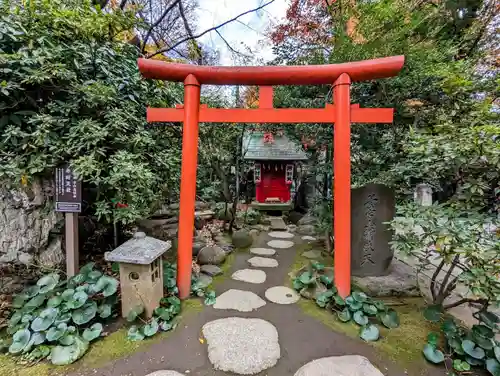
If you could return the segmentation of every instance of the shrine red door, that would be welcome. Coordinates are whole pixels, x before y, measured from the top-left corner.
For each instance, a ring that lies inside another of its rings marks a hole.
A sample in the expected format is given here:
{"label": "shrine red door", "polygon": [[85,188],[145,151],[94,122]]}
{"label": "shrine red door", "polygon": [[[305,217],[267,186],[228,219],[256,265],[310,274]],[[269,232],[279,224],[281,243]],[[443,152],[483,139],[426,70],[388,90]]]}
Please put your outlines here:
{"label": "shrine red door", "polygon": [[279,201],[284,203],[290,201],[290,192],[289,187],[286,183],[285,176],[285,168],[282,169],[278,166],[276,170],[274,165],[269,169],[263,169],[262,174],[262,179],[259,187],[256,188],[261,190],[257,192],[257,201],[260,202],[265,203],[267,199],[278,199]]}

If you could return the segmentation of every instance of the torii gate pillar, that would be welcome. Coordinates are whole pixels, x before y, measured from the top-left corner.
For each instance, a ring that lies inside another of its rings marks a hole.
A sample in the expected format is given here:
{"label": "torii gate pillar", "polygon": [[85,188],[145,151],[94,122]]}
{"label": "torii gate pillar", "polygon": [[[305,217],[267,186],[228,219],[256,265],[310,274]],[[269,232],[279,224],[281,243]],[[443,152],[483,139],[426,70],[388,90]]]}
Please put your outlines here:
{"label": "torii gate pillar", "polygon": [[[403,55],[341,64],[316,66],[250,67],[214,67],[179,64],[171,64],[156,60],[138,59],[140,72],[147,78],[184,82],[185,90],[184,106],[179,106],[174,109],[162,109],[148,108],[147,115],[148,122],[183,122],[181,182],[178,249],[177,283],[181,300],[190,296],[191,283],[192,244],[196,190],[196,179],[198,144],[198,122],[239,123],[334,123],[334,240],[335,284],[341,297],[346,297],[350,294],[351,262],[350,238],[351,234],[351,176],[350,153],[350,131],[351,123],[390,123],[393,118],[393,109],[385,108],[372,109],[350,104],[350,91],[351,81],[362,81],[394,76],[400,71],[404,63]],[[260,85],[262,90],[260,109],[215,109],[200,106],[200,84],[231,85]],[[277,109],[272,107],[272,85],[310,85],[333,84],[334,88],[334,105],[329,104],[323,109]]]}

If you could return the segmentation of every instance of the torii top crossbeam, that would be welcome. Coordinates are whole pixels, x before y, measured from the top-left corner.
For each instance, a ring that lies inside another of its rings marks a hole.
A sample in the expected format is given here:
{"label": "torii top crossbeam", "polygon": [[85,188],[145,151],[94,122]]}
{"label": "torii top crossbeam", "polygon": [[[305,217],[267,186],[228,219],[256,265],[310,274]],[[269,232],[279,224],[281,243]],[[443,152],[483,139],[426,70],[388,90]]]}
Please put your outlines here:
{"label": "torii top crossbeam", "polygon": [[384,78],[395,76],[402,69],[404,62],[404,55],[348,63],[325,65],[279,66],[237,67],[200,66],[184,64],[173,64],[158,60],[138,59],[139,70],[145,78],[157,79],[178,82],[182,82],[190,75],[194,75],[200,84],[221,85],[310,85],[332,84],[343,73],[347,73],[353,82]]}
{"label": "torii top crossbeam", "polygon": [[[185,90],[184,104],[173,109],[157,108],[148,108],[147,117],[148,122],[183,122],[182,160],[181,175],[180,210],[179,214],[177,283],[180,297],[185,298],[189,297],[191,281],[192,253],[198,146],[198,122],[239,123],[334,123],[334,210],[335,284],[341,296],[345,297],[350,294],[351,262],[351,200],[350,129],[351,123],[390,123],[393,118],[393,109],[383,108],[359,108],[359,105],[351,105],[350,96],[350,86],[352,81],[362,81],[395,76],[403,68],[404,56],[396,56],[370,60],[331,65],[232,67],[199,66],[182,64],[173,64],[157,60],[138,59],[139,70],[145,78],[184,82]],[[273,85],[319,85],[322,84],[333,84],[334,105],[328,104],[322,109],[281,109],[273,108]],[[230,85],[259,85],[259,109],[218,109],[200,105],[200,88],[201,84]]]}

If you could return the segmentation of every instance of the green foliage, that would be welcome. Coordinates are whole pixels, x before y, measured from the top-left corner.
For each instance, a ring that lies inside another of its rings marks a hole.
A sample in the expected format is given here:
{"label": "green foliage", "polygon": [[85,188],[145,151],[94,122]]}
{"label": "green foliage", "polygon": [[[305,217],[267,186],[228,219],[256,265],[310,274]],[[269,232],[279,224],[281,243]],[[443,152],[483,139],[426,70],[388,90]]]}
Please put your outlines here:
{"label": "green foliage", "polygon": [[[424,268],[430,263],[429,258],[438,255],[442,262],[437,268],[438,272],[446,270],[448,277],[438,284],[436,280],[437,274],[431,279],[431,291],[435,306],[427,309],[427,314],[434,316],[435,321],[439,320],[439,312],[445,299],[452,294],[458,283],[466,287],[477,302],[484,304],[500,304],[500,283],[497,277],[500,272],[500,265],[497,261],[500,257],[500,241],[497,233],[488,229],[500,226],[499,220],[491,220],[487,215],[465,211],[458,211],[448,205],[435,205],[427,207],[408,205],[398,209],[401,216],[396,217],[391,223],[394,234],[392,246],[395,251],[418,257],[420,261],[420,268]],[[450,302],[444,309],[454,305]],[[430,250],[424,253],[422,258],[422,250]]]}
{"label": "green foliage", "polygon": [[[0,22],[0,150],[0,180],[10,185],[19,185],[22,179],[51,176],[58,165],[69,162],[89,190],[93,212],[102,220],[129,223],[148,215],[165,190],[175,190],[179,182],[180,135],[175,126],[147,129],[145,106],[170,107],[182,94],[180,86],[140,78],[136,60],[139,55],[136,47],[124,40],[123,31],[134,30],[140,21],[132,10],[96,9],[90,1],[60,0],[48,1],[38,0],[30,1],[30,6],[21,6],[17,0],[3,1]],[[115,207],[114,202],[127,203],[128,207]],[[41,289],[50,289],[51,282],[47,282]]]}
{"label": "green foliage", "polygon": [[[493,375],[497,375],[500,370],[499,364],[500,360],[500,342],[495,339],[495,335],[499,332],[497,324],[500,320],[496,314],[486,311],[480,311],[476,316],[479,320],[479,324],[474,325],[469,329],[459,326],[453,319],[448,318],[441,323],[441,333],[429,333],[428,338],[428,343],[424,346],[423,353],[425,357],[428,361],[436,364],[443,363],[446,359],[450,359],[453,365],[453,369],[458,373],[471,371],[475,367],[481,367],[485,368]],[[437,307],[431,307],[424,316],[434,322],[442,321],[442,311]],[[434,313],[438,312],[439,316]]]}
{"label": "green foliage", "polygon": [[[93,262],[83,267],[79,273],[68,280],[61,281],[59,275],[54,273],[46,275],[39,279],[36,285],[28,288],[16,296],[15,300],[19,303],[8,322],[8,333],[13,334],[8,352],[14,355],[22,355],[24,360],[35,361],[43,359],[49,356],[53,364],[60,365],[72,363],[81,357],[87,349],[90,342],[96,339],[101,335],[103,328],[102,324],[99,320],[111,316],[116,300],[118,281],[93,269]],[[100,313],[97,317],[98,307]],[[105,288],[102,284],[106,281]]]}
{"label": "green foliage", "polygon": [[295,272],[292,281],[293,287],[304,297],[310,299],[314,299],[319,307],[324,308],[335,313],[339,321],[346,323],[352,321],[360,326],[359,337],[366,341],[374,341],[378,340],[380,335],[378,327],[373,323],[380,323],[390,329],[399,327],[399,319],[397,314],[394,310],[387,307],[383,302],[372,299],[363,292],[359,291],[355,291],[345,299],[339,296],[336,289],[333,285],[333,271],[329,268],[325,268],[323,264],[314,261]]}

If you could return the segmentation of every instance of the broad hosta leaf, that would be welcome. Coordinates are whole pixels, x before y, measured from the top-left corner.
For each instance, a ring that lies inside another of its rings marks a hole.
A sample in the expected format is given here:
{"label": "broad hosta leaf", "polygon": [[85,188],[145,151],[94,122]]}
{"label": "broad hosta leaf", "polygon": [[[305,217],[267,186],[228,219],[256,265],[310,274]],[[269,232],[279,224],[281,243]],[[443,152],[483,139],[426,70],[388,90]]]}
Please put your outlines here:
{"label": "broad hosta leaf", "polygon": [[492,329],[484,325],[473,325],[472,328],[472,332],[476,335],[487,338],[493,338],[495,334]]}
{"label": "broad hosta leaf", "polygon": [[485,362],[483,361],[485,360],[477,359],[473,358],[467,355],[465,357],[466,362],[470,364],[472,366],[483,366]]}
{"label": "broad hosta leaf", "polygon": [[423,313],[424,317],[429,321],[433,322],[437,322],[441,320],[442,315],[443,311],[443,307],[440,305],[433,305],[426,307],[426,308]]}
{"label": "broad hosta leaf", "polygon": [[94,262],[90,262],[86,264],[80,269],[80,274],[85,275],[86,275],[93,271],[94,269],[95,264]]}
{"label": "broad hosta leaf", "polygon": [[109,317],[112,313],[112,306],[109,304],[103,303],[98,307],[98,311],[99,317],[104,319]]}
{"label": "broad hosta leaf", "polygon": [[450,319],[446,319],[442,325],[441,328],[444,332],[447,335],[451,335],[457,332],[458,330],[458,328],[454,320]]}
{"label": "broad hosta leaf", "polygon": [[176,287],[176,278],[172,277],[166,277],[168,278],[164,278],[164,287],[168,288],[166,289],[171,289],[175,287]]}
{"label": "broad hosta leaf", "polygon": [[54,307],[54,308],[59,306],[60,305],[62,301],[62,297],[60,296],[52,296],[47,302],[47,306],[50,307]]}
{"label": "broad hosta leaf", "polygon": [[500,376],[500,364],[496,359],[492,358],[486,360],[486,368],[489,372],[491,374],[494,376]]}
{"label": "broad hosta leaf", "polygon": [[346,304],[345,300],[341,297],[338,295],[334,295],[333,299],[334,299],[335,304],[339,306],[345,306]]}
{"label": "broad hosta leaf", "polygon": [[23,311],[27,313],[33,312],[37,308],[41,307],[45,300],[46,296],[42,294],[34,297],[27,302],[26,303],[23,307]]}
{"label": "broad hosta leaf", "polygon": [[15,295],[12,303],[12,307],[18,309],[23,307],[28,298],[27,296],[23,295]]}
{"label": "broad hosta leaf", "polygon": [[293,287],[296,291],[300,291],[304,286],[304,284],[297,278],[295,278],[292,283]]}
{"label": "broad hosta leaf", "polygon": [[79,286],[78,285],[75,289],[76,292],[85,292],[85,293],[89,292],[90,289],[91,291],[91,285],[90,285],[87,283],[84,284]]}
{"label": "broad hosta leaf", "polygon": [[16,325],[21,322],[22,316],[23,318],[23,313],[20,311],[16,311],[11,317],[8,322],[8,326],[11,327],[15,326]]}
{"label": "broad hosta leaf", "polygon": [[363,310],[366,314],[371,315],[373,316],[377,314],[378,310],[375,305],[365,303],[364,305],[363,303]]}
{"label": "broad hosta leaf", "polygon": [[31,322],[34,318],[35,317],[31,314],[25,314],[22,316],[21,323],[23,324],[27,324]]}
{"label": "broad hosta leaf", "polygon": [[38,285],[33,285],[35,286],[31,286],[25,290],[24,290],[22,294],[27,298],[29,299],[34,297],[40,293],[40,286]]}
{"label": "broad hosta leaf", "polygon": [[132,326],[128,331],[128,339],[132,341],[140,341],[144,339],[144,335],[141,330],[141,329],[136,326]]}
{"label": "broad hosta leaf", "polygon": [[453,362],[453,368],[459,372],[468,371],[472,368],[471,367],[466,361],[463,361],[459,359],[455,359]]}
{"label": "broad hosta leaf", "polygon": [[326,291],[317,295],[316,300],[317,305],[323,308],[324,308],[334,295],[333,291],[329,290]]}
{"label": "broad hosta leaf", "polygon": [[164,307],[159,307],[155,309],[154,314],[161,319],[167,321],[171,319],[172,317],[171,311]]}
{"label": "broad hosta leaf", "polygon": [[75,292],[71,299],[67,302],[67,306],[71,309],[77,309],[83,306],[86,302],[88,298],[88,294],[83,291],[79,291]]}
{"label": "broad hosta leaf", "polygon": [[9,353],[13,354],[17,354],[21,353],[28,344],[30,340],[31,336],[31,332],[27,329],[22,329],[24,330],[20,330],[15,333],[12,339],[12,343],[9,348]]}
{"label": "broad hosta leaf", "polygon": [[216,295],[215,291],[211,290],[212,291],[208,291],[205,295],[204,305],[211,305],[215,304],[216,300]]}
{"label": "broad hosta leaf", "polygon": [[58,317],[57,316],[54,322],[55,325],[58,325],[62,323],[66,323],[70,321],[71,319],[71,313],[69,312],[63,312],[65,313],[61,313]]}
{"label": "broad hosta leaf", "polygon": [[[327,275],[321,275],[320,277],[320,281],[328,287],[332,285],[333,283],[333,276]],[[334,292],[336,292],[335,290]]]}
{"label": "broad hosta leaf", "polygon": [[500,348],[499,346],[495,346],[494,349],[494,354],[496,359],[500,362]]}
{"label": "broad hosta leaf", "polygon": [[42,346],[39,346],[33,350],[30,355],[30,358],[36,360],[41,360],[46,358],[50,354],[51,350],[52,349],[48,346],[44,346],[46,345]]}
{"label": "broad hosta leaf", "polygon": [[160,329],[163,331],[168,331],[173,329],[173,325],[171,321],[162,321],[160,324]]}
{"label": "broad hosta leaf", "polygon": [[49,307],[40,312],[39,316],[33,321],[30,328],[36,332],[44,331],[48,329],[54,322],[56,318],[60,311],[56,308]]}
{"label": "broad hosta leaf", "polygon": [[58,341],[60,345],[67,346],[71,345],[75,342],[76,336],[76,335],[70,333],[69,330],[68,330]]}
{"label": "broad hosta leaf", "polygon": [[320,263],[316,261],[312,261],[311,264],[312,268],[315,270],[320,271],[324,269],[325,268],[324,264]]}
{"label": "broad hosta leaf", "polygon": [[427,339],[428,343],[432,345],[437,346],[439,339],[439,334],[435,332],[430,332],[429,334],[428,332]]}
{"label": "broad hosta leaf", "polygon": [[495,329],[498,323],[500,323],[500,317],[494,313],[493,312],[485,311],[486,312],[481,312],[477,315],[479,315],[480,322],[481,321],[487,326],[493,329]]}
{"label": "broad hosta leaf", "polygon": [[154,335],[158,332],[159,328],[158,322],[156,319],[152,319],[148,324],[144,325],[142,331],[146,337],[150,337]]}
{"label": "broad hosta leaf", "polygon": [[48,341],[53,342],[57,341],[63,336],[64,336],[67,330],[67,326],[66,323],[61,323],[56,326],[51,327],[47,332],[46,337]]}
{"label": "broad hosta leaf", "polygon": [[98,323],[95,323],[90,327],[84,330],[84,331],[82,335],[83,339],[89,342],[90,342],[97,338],[101,335],[103,328],[102,324]]}
{"label": "broad hosta leaf", "polygon": [[463,349],[465,353],[474,358],[478,359],[482,359],[485,357],[485,353],[483,349],[481,347],[477,347],[475,343],[473,341],[469,340],[466,340],[462,341],[462,349]]}
{"label": "broad hosta leaf", "polygon": [[136,318],[144,312],[144,306],[142,305],[137,305],[130,310],[127,315],[127,321],[132,322],[136,320]]}
{"label": "broad hosta leaf", "polygon": [[40,290],[39,292],[43,294],[53,290],[59,282],[60,277],[57,273],[53,273],[45,276],[41,278],[37,281],[37,286],[39,286]]}
{"label": "broad hosta leaf", "polygon": [[351,296],[358,302],[363,303],[367,301],[368,297],[364,292],[355,291],[357,292],[353,292]]}
{"label": "broad hosta leaf", "polygon": [[311,284],[315,282],[315,279],[312,273],[310,272],[303,272],[299,277],[299,279],[302,284],[307,285]]}
{"label": "broad hosta leaf", "polygon": [[364,326],[369,323],[367,322],[369,321],[367,316],[361,311],[355,311],[353,315],[353,319],[357,324],[361,326]]}
{"label": "broad hosta leaf", "polygon": [[363,303],[360,302],[355,300],[352,296],[348,296],[345,300],[346,303],[351,311],[356,311],[361,309],[363,304]]}
{"label": "broad hosta leaf", "polygon": [[370,324],[361,328],[360,333],[360,338],[368,342],[372,341],[376,341],[378,340],[380,335],[379,330],[375,325]]}
{"label": "broad hosta leaf", "polygon": [[437,349],[435,345],[430,344],[426,344],[424,347],[423,352],[424,355],[427,360],[435,364],[438,364],[444,362],[444,354],[438,349]]}
{"label": "broad hosta leaf", "polygon": [[86,281],[89,282],[93,283],[97,281],[103,274],[100,271],[94,270],[90,272],[89,272],[86,277]]}
{"label": "broad hosta leaf", "polygon": [[456,337],[452,337],[448,338],[448,345],[459,355],[465,355],[465,353],[461,345],[462,340],[461,340],[460,336],[454,336]]}
{"label": "broad hosta leaf", "polygon": [[383,311],[387,310],[387,308],[384,302],[380,301],[374,301],[373,303],[377,309],[379,311]]}
{"label": "broad hosta leaf", "polygon": [[380,313],[380,319],[383,325],[390,329],[399,327],[400,322],[397,313],[394,309],[390,309],[385,312]]}
{"label": "broad hosta leaf", "polygon": [[107,276],[104,276],[104,275],[99,278],[94,287],[94,291],[97,292],[102,292],[102,294],[106,297],[110,296],[116,293],[117,291],[118,285],[118,281],[114,278]]}
{"label": "broad hosta leaf", "polygon": [[33,342],[33,345],[39,345],[45,342],[46,338],[46,335],[42,333],[40,333],[36,332],[38,333],[33,333],[30,340]]}
{"label": "broad hosta leaf", "polygon": [[88,342],[76,337],[73,344],[68,346],[57,346],[53,347],[50,356],[51,362],[55,365],[65,365],[70,364],[74,362],[84,355],[87,350],[89,345]]}
{"label": "broad hosta leaf", "polygon": [[61,294],[61,298],[65,301],[69,301],[72,300],[74,293],[75,295],[75,290],[73,289],[67,289]]}
{"label": "broad hosta leaf", "polygon": [[351,320],[351,313],[349,309],[347,308],[346,308],[339,312],[337,312],[337,315],[340,321],[345,322],[347,322]]}
{"label": "broad hosta leaf", "polygon": [[80,308],[72,312],[72,318],[76,325],[81,325],[85,324],[94,318],[96,314],[97,310],[97,305],[95,301],[88,301]]}

